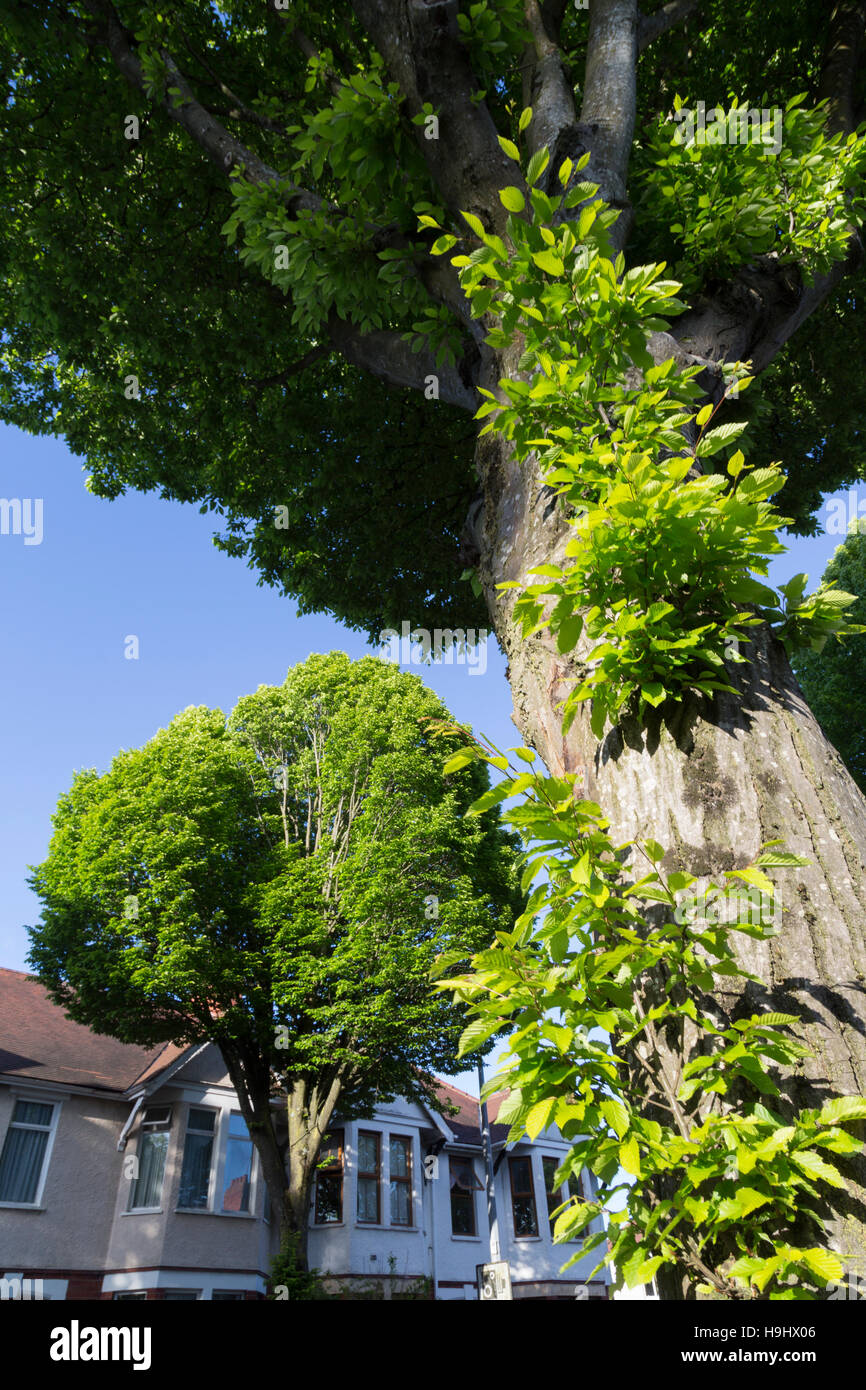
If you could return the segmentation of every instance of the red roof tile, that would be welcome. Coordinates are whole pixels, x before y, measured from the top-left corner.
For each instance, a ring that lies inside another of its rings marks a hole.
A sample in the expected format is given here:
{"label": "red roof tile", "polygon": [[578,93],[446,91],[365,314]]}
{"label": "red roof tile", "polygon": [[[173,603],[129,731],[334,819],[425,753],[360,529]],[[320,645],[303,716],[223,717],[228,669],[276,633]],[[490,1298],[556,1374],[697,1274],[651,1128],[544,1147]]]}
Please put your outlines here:
{"label": "red roof tile", "polygon": [[0,968],[0,1075],[59,1082],[91,1088],[123,1092],[137,1080],[154,1075],[188,1050],[170,1043],[147,1049],[92,1032],[87,1026],[69,1020],[61,1008],[52,1003],[44,987],[26,973]]}

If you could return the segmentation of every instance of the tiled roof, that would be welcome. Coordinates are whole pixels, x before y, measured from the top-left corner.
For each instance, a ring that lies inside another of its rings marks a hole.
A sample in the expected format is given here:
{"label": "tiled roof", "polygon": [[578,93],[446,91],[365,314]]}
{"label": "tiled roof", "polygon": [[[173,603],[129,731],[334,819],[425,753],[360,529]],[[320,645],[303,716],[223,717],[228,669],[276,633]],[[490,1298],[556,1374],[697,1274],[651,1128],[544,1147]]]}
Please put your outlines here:
{"label": "tiled roof", "polygon": [[168,1043],[150,1049],[120,1042],[68,1019],[61,1008],[52,1003],[44,987],[26,973],[0,968],[0,1074],[27,1079],[36,1079],[122,1093],[136,1081],[151,1077],[177,1059],[187,1048]]}
{"label": "tiled roof", "polygon": [[[150,1049],[120,1042],[69,1019],[60,1007],[52,1003],[45,988],[26,973],[0,968],[0,1075],[56,1082],[121,1093],[137,1082],[149,1081],[189,1049],[169,1043]],[[480,1146],[481,1141],[478,1099],[447,1082],[437,1079],[436,1086],[447,1108],[443,1118],[459,1143]],[[493,1145],[505,1142],[509,1126],[493,1123],[506,1093],[502,1092],[490,1097],[488,1108]],[[456,1115],[446,1112],[456,1106]]]}
{"label": "tiled roof", "polygon": [[[437,1088],[446,1107],[457,1106],[459,1112],[455,1115],[445,1113],[442,1117],[458,1142],[480,1146],[481,1141],[479,1103],[477,1098],[442,1080],[437,1080]],[[510,1126],[493,1123],[507,1092],[499,1092],[490,1097],[487,1103],[491,1140],[494,1145],[505,1141]]]}

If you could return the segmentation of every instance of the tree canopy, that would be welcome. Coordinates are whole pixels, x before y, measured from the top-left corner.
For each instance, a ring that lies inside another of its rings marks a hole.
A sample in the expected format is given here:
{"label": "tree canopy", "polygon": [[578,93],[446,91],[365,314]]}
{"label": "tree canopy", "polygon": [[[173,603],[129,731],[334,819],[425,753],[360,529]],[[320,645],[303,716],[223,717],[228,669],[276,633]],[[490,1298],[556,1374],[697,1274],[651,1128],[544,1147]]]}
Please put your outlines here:
{"label": "tree canopy", "polygon": [[[443,705],[419,680],[371,657],[354,663],[336,652],[294,667],[281,687],[264,687],[241,699],[229,718],[203,707],[185,710],[141,749],[120,752],[107,773],[80,772],[58,806],[49,854],[31,880],[43,904],[42,923],[32,928],[30,964],[70,1016],[96,1030],[141,1045],[210,1041],[222,1049],[248,1123],[266,1161],[276,1142],[268,1108],[272,1086],[286,1088],[294,1182],[304,1198],[319,1142],[337,1102],[345,1115],[397,1093],[433,1097],[432,1075],[454,1070],[464,1011],[431,994],[428,975],[437,952],[452,948],[468,957],[519,912],[512,837],[499,828],[494,809],[466,824],[464,812],[488,781],[473,769],[445,783],[441,752],[425,721],[447,718]],[[280,1210],[285,1185],[265,1163],[275,1209]]]}
{"label": "tree canopy", "polygon": [[[488,127],[535,150],[561,122],[562,82],[583,87],[590,12],[565,3],[523,6],[522,0],[429,6],[232,0],[221,6],[72,2],[52,9],[17,0],[0,17],[1,130],[6,153],[0,253],[3,335],[0,345],[0,418],[31,430],[59,432],[87,461],[91,489],[110,498],[129,486],[196,503],[221,517],[221,543],[310,610],[326,609],[371,635],[423,608],[431,626],[480,625],[484,610],[460,574],[475,561],[475,541],[463,528],[480,489],[472,464],[475,432],[469,419],[483,346],[446,267],[429,254],[436,234],[418,227],[419,215],[480,211],[487,181],[508,182],[507,158],[486,148]],[[695,195],[713,203],[712,227],[698,214],[687,233],[670,230],[683,210],[683,179],[660,179],[654,133],[677,97],[780,106],[799,93],[833,96],[833,110],[859,120],[863,74],[825,70],[826,14],[802,0],[731,6],[709,2],[661,6],[641,20],[629,195],[636,213],[626,260],[668,259],[679,276],[688,264],[693,306],[719,298],[731,264],[772,250],[779,233],[751,196],[759,166],[708,146],[687,170]],[[752,403],[755,463],[782,457],[789,481],[780,510],[810,531],[821,493],[862,475],[860,394],[844,388],[864,348],[858,272],[835,298],[823,292],[806,329],[768,366],[760,403]],[[439,73],[400,62],[399,42],[423,46],[426,24]],[[775,300],[798,292],[776,273],[762,313],[779,317]],[[568,126],[551,166],[581,143],[580,123]],[[534,96],[539,113],[526,135],[516,131],[517,116]],[[457,188],[474,160],[476,195]],[[441,399],[424,398],[424,382],[435,374]],[[808,219],[791,196],[783,216]],[[730,293],[748,294],[748,276]]]}

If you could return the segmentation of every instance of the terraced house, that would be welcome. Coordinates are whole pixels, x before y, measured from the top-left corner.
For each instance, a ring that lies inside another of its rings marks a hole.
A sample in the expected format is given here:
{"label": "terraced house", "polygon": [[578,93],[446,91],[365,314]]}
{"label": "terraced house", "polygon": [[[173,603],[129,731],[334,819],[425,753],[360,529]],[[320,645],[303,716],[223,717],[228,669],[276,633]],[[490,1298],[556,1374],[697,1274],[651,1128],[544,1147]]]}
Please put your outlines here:
{"label": "terraced house", "polygon": [[[256,1155],[219,1052],[213,1044],[145,1049],[117,1042],[70,1021],[34,980],[20,972],[0,969],[0,1297],[107,1300],[118,1299],[251,1300],[264,1297],[277,1237]],[[477,1099],[441,1081],[445,1116],[402,1098],[380,1106],[366,1119],[334,1122],[318,1171],[310,1206],[310,1259],[338,1291],[375,1290],[387,1298],[413,1291],[439,1300],[476,1299],[476,1267],[491,1258],[487,1195]],[[609,1297],[604,1277],[587,1278],[594,1256],[560,1274],[571,1248],[552,1242],[549,1213],[563,1199],[552,1183],[566,1145],[555,1129],[534,1141],[506,1146],[506,1127],[491,1124],[501,1256],[509,1264],[514,1298],[542,1300]]]}

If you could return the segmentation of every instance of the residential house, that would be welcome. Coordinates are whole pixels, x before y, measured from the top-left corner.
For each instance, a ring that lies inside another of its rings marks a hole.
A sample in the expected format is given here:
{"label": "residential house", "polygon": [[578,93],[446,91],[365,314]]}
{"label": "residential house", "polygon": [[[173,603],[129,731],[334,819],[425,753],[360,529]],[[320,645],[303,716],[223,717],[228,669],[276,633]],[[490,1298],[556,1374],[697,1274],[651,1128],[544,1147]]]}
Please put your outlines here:
{"label": "residential house", "polygon": [[[0,1295],[62,1299],[250,1300],[263,1297],[277,1241],[259,1165],[220,1053],[210,1044],[147,1049],[114,1041],[69,1020],[38,983],[20,972],[0,969]],[[491,1260],[487,1191],[477,1099],[441,1081],[445,1114],[404,1098],[381,1104],[364,1120],[334,1120],[316,1178],[310,1206],[310,1262],[344,1290],[375,1286],[387,1297],[422,1279],[437,1300],[477,1298],[476,1267]],[[561,1199],[552,1179],[567,1146],[554,1128],[533,1141],[506,1145],[506,1128],[495,1123],[499,1097],[489,1106],[501,1259],[508,1262],[515,1299],[608,1298],[607,1277],[588,1278],[594,1256],[561,1274],[560,1269],[574,1247],[553,1244],[548,1213]]]}

